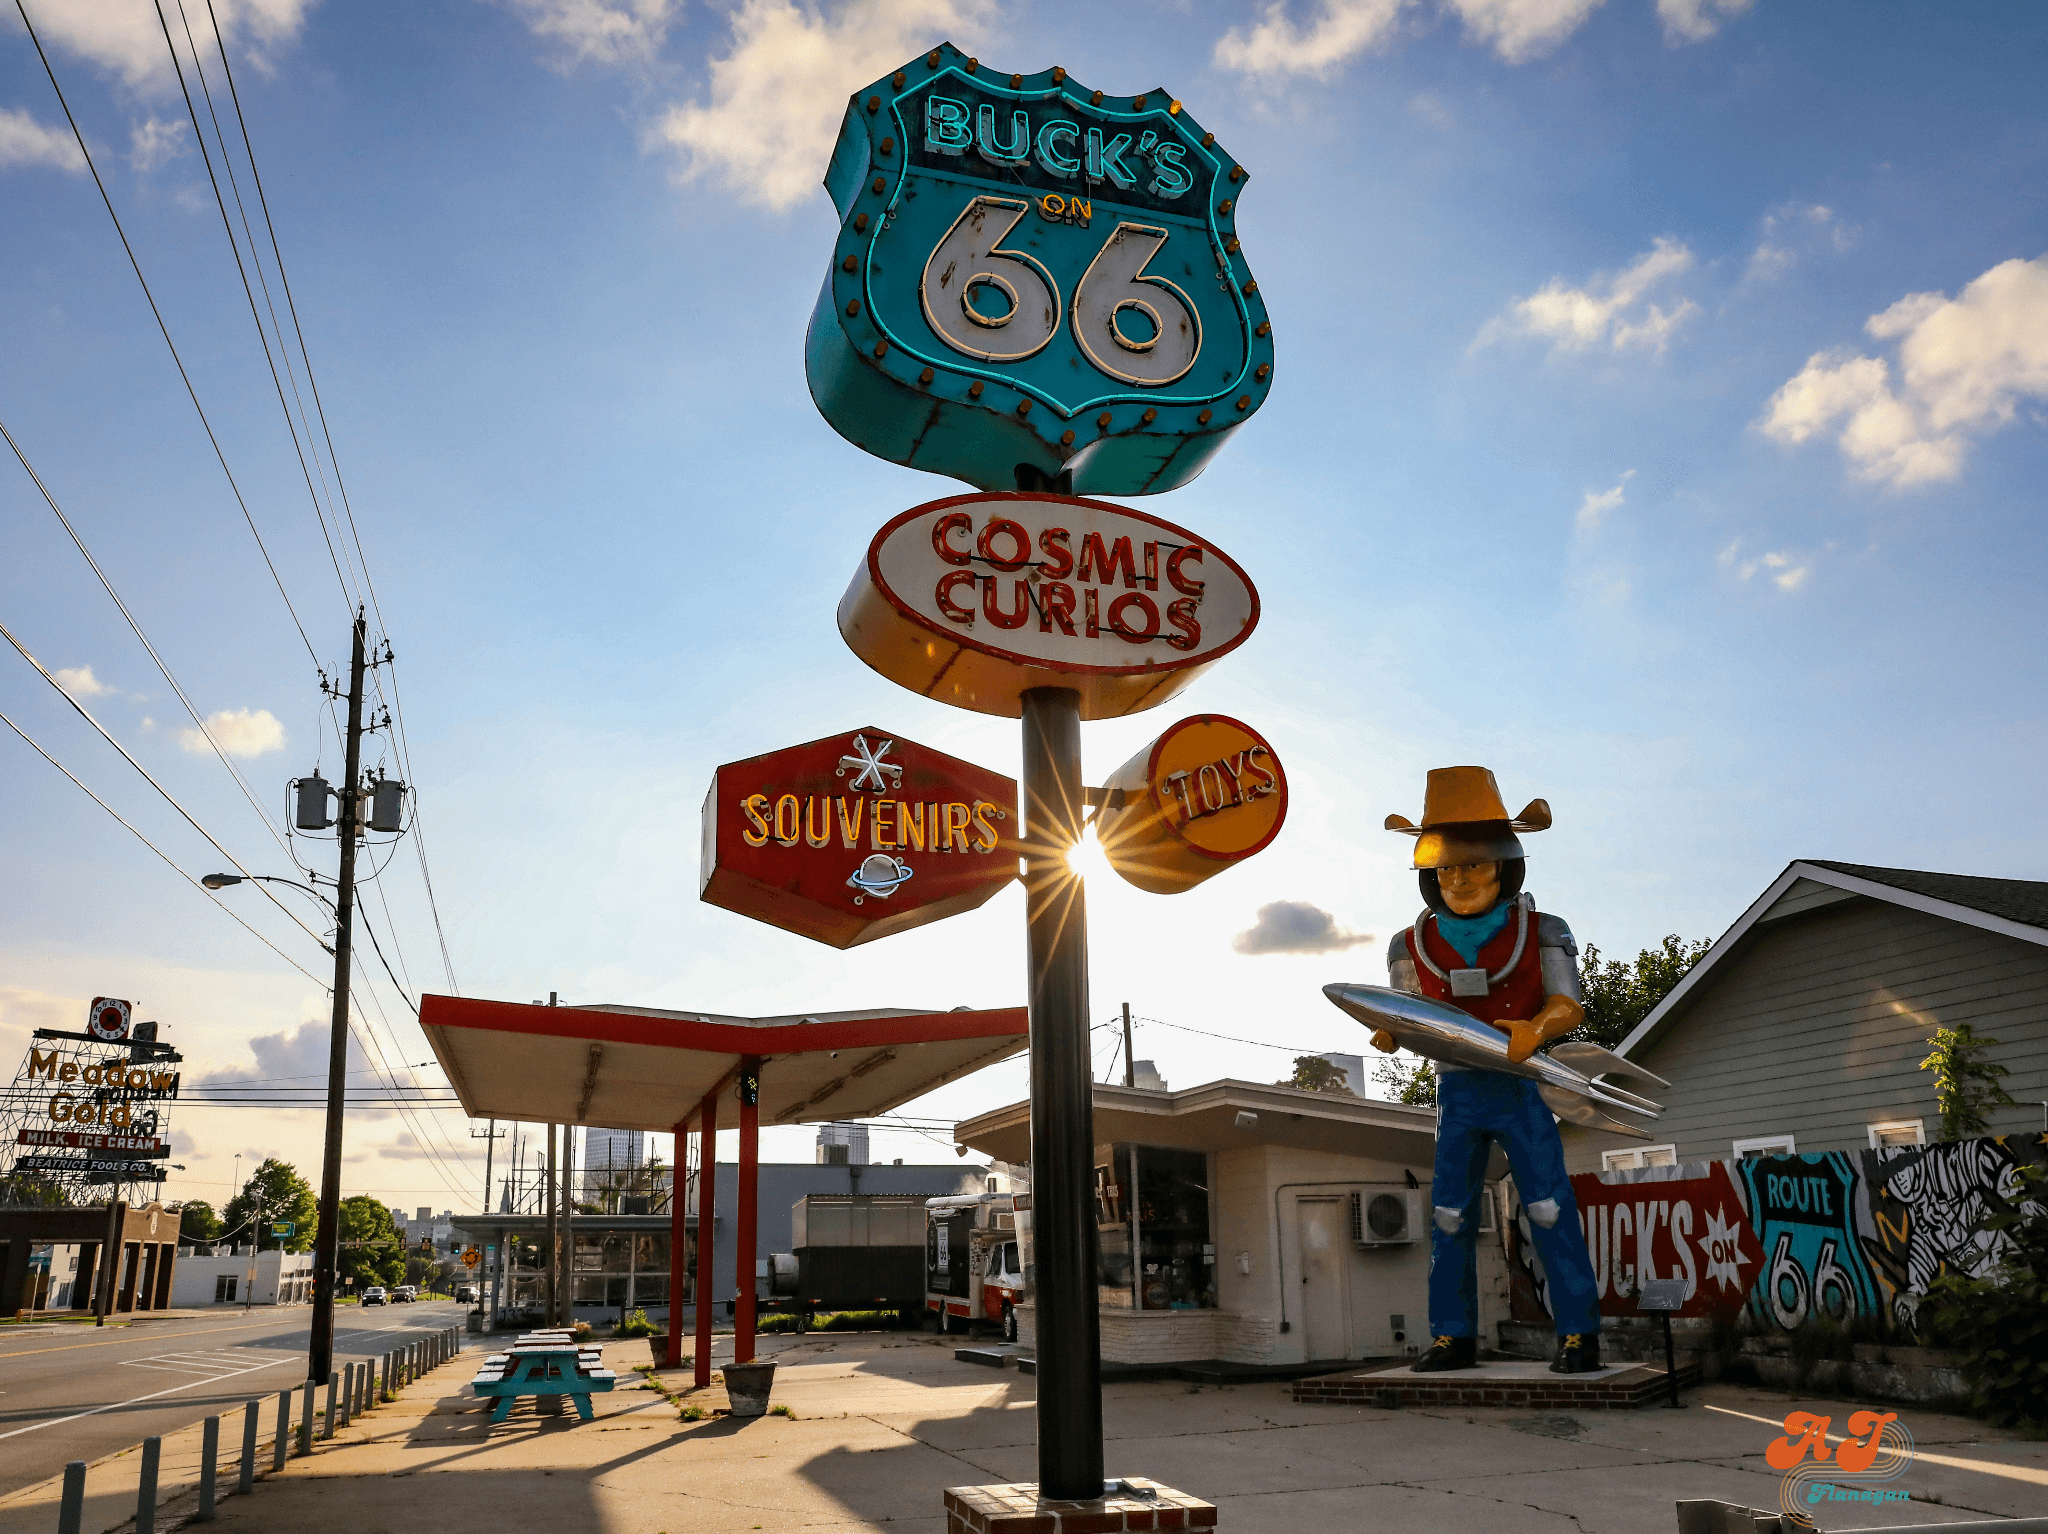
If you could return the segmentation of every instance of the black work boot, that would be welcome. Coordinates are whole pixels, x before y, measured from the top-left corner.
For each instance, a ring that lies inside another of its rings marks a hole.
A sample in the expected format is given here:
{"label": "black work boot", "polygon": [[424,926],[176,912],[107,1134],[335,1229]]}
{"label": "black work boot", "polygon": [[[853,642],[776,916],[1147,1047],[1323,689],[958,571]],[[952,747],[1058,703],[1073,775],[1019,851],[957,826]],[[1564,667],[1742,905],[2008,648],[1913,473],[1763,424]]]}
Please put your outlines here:
{"label": "black work boot", "polygon": [[1411,1373],[1437,1372],[1476,1367],[1476,1337],[1439,1336],[1434,1339],[1432,1347],[1411,1366]]}
{"label": "black work boot", "polygon": [[1599,1353],[1599,1338],[1597,1333],[1589,1334],[1568,1334],[1561,1339],[1556,1357],[1549,1371],[1561,1374],[1578,1374],[1594,1372],[1601,1367]]}

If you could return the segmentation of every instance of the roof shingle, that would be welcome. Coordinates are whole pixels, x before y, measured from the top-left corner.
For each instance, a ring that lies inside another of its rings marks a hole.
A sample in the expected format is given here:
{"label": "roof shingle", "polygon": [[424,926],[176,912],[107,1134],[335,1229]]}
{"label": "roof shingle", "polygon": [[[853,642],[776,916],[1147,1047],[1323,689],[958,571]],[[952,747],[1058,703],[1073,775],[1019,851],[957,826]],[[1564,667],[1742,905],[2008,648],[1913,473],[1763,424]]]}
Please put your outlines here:
{"label": "roof shingle", "polygon": [[1931,898],[1963,906],[2018,923],[2048,930],[2048,882],[2016,880],[1880,867],[1807,858],[1812,865]]}

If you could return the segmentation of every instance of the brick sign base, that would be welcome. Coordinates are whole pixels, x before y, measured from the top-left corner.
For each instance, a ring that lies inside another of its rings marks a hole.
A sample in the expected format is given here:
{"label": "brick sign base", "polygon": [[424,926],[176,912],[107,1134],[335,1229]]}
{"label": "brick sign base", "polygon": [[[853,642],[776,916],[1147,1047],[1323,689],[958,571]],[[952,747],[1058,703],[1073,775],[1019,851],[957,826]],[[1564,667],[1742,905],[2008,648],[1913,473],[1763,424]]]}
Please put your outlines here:
{"label": "brick sign base", "polygon": [[1121,1534],[1125,1531],[1214,1529],[1217,1525],[1216,1506],[1150,1481],[1128,1477],[1122,1484],[1132,1489],[1112,1497],[1085,1501],[1050,1501],[1040,1498],[1037,1483],[958,1487],[945,1491],[946,1534]]}
{"label": "brick sign base", "polygon": [[[1368,1405],[1387,1408],[1444,1406],[1537,1409],[1626,1409],[1661,1403],[1669,1397],[1664,1368],[1640,1363],[1608,1368],[1591,1375],[1556,1375],[1540,1362],[1494,1362],[1471,1369],[1416,1375],[1405,1364],[1363,1372],[1350,1372],[1299,1380],[1291,1389],[1296,1403]],[[1677,1379],[1682,1390],[1700,1384],[1700,1365],[1680,1364]]]}

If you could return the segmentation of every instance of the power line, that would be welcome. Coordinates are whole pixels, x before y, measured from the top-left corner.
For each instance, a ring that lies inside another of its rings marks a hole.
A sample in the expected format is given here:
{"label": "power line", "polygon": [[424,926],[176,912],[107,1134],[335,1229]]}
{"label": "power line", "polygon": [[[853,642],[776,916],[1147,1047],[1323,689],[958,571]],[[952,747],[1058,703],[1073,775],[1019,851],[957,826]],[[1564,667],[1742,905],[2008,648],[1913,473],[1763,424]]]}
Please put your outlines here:
{"label": "power line", "polygon": [[173,860],[45,750],[8,716],[0,712],[0,722],[4,722],[26,743],[139,840],[176,873],[207,897],[212,904],[284,959],[286,963],[326,989],[326,985],[291,958],[182,869]]}
{"label": "power line", "polygon": [[122,599],[3,421],[0,421],[0,433],[92,570],[215,754],[226,768],[273,837],[289,856],[289,846],[275,828],[245,780],[224,751],[201,716]]}
{"label": "power line", "polygon": [[[182,64],[169,31],[160,0],[154,0],[154,6],[184,99],[188,108],[188,113],[223,223],[252,318],[256,325],[277,398],[286,421],[308,490],[346,605],[354,606],[354,600],[320,508],[318,493],[314,490],[311,470],[307,464],[297,427],[292,419],[290,406],[285,399],[283,384],[278,375],[277,366],[249,280],[248,275],[207,145],[204,130],[200,123],[186,82]],[[225,140],[221,139],[223,162],[233,185],[233,167],[227,158]],[[195,46],[193,50],[195,69],[199,74],[203,93],[206,89]],[[218,116],[214,115],[216,137],[220,138]],[[258,262],[258,281],[263,281],[262,269]],[[240,209],[239,187],[235,191],[237,203]],[[209,113],[213,113],[211,99],[208,93]],[[255,256],[252,236],[251,258]],[[285,359],[289,370],[289,353]],[[280,329],[280,345],[282,349],[282,334]],[[188,24],[187,32],[189,44],[190,36]]]}
{"label": "power line", "polygon": [[177,369],[231,489],[305,647],[317,670],[320,663],[267,549],[184,364],[90,152],[22,0],[14,1],[84,158]]}
{"label": "power line", "polygon": [[[361,567],[362,579],[380,628],[386,638],[387,658],[389,654],[389,625],[383,614],[359,528],[347,490],[338,455],[306,341],[273,218],[268,207],[267,196],[244,113],[239,101],[239,95],[212,0],[207,0],[208,16],[213,29],[217,52],[230,95],[231,105],[244,146],[245,155],[259,202],[259,207],[273,253],[273,258],[286,299],[293,330],[327,451],[327,459],[334,472],[335,488],[339,493],[348,522],[349,532],[355,543],[356,563]],[[454,974],[425,849],[418,806],[415,804],[413,835],[416,854],[447,982],[451,993],[460,994]],[[416,782],[405,719],[396,676],[394,671],[389,708],[396,716],[397,733],[394,742],[398,748],[402,770],[408,782]],[[223,160],[229,164],[230,182],[234,183],[231,160],[223,143]],[[289,350],[283,347],[280,329],[280,346],[286,353],[287,372],[291,372]],[[382,697],[381,676],[374,676],[373,683]],[[200,69],[202,88],[205,92],[204,72]],[[199,68],[196,47],[194,53],[195,69]],[[258,259],[258,276],[262,276],[262,265]],[[183,0],[179,0],[182,18],[184,12]],[[314,456],[316,465],[320,459],[316,449]],[[406,968],[401,951],[401,968]],[[395,944],[397,937],[395,923],[393,930]],[[220,128],[216,117],[216,135]],[[210,113],[213,108],[208,94]],[[238,208],[241,201],[237,190]]]}
{"label": "power line", "polygon": [[[248,869],[200,824],[76,699],[72,697],[4,625],[0,623],[0,633],[44,678],[61,697],[83,718],[197,831],[246,878],[253,878]],[[328,945],[265,886],[260,886],[267,897],[324,950]]]}

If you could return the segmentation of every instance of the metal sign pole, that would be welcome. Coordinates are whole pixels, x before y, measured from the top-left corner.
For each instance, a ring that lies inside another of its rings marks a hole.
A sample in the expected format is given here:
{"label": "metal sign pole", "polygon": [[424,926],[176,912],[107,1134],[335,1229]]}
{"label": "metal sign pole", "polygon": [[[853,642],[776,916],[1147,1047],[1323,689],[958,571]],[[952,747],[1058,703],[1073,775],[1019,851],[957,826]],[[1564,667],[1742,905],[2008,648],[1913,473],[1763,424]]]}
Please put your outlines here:
{"label": "metal sign pole", "polygon": [[1097,1271],[1098,1237],[1093,1207],[1093,1134],[1085,901],[1082,879],[1068,865],[1067,854],[1080,837],[1085,795],[1081,770],[1079,694],[1071,689],[1039,688],[1023,693],[1022,833],[1024,838],[1029,973],[1033,1230],[1036,1253],[1038,1470],[1042,1496],[1060,1501],[1101,1498],[1104,1484]]}

